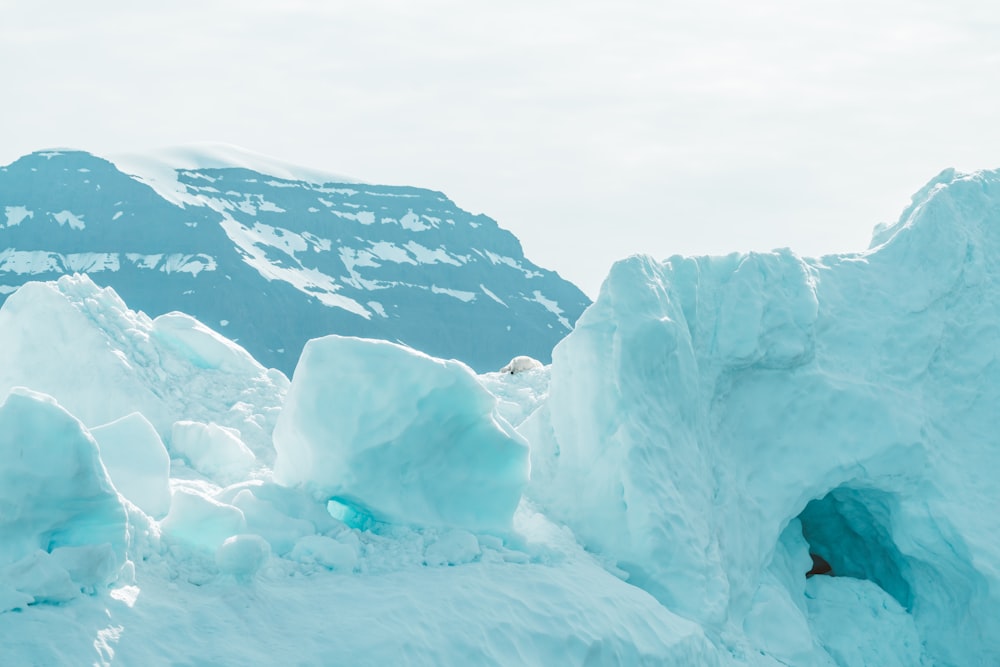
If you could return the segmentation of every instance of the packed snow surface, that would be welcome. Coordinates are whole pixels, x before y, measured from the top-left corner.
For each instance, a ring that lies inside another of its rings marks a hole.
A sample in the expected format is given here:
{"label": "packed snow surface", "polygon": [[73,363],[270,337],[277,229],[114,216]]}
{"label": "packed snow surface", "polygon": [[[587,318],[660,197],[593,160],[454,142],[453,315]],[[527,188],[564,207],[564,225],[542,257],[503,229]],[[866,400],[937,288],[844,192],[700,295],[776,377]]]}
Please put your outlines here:
{"label": "packed snow surface", "polygon": [[[1000,664],[1000,491],[994,481],[1000,466],[1000,362],[1000,172],[957,174],[948,170],[918,193],[897,224],[877,229],[870,250],[809,260],[787,251],[658,261],[638,255],[614,265],[597,301],[555,351],[552,365],[474,376],[466,367],[390,343],[331,336],[309,342],[291,383],[200,322],[179,314],[153,322],[80,276],[24,286],[0,310],[0,377],[8,394],[0,414],[0,645],[10,664],[353,664],[959,666]],[[820,558],[832,571],[807,576]]]}

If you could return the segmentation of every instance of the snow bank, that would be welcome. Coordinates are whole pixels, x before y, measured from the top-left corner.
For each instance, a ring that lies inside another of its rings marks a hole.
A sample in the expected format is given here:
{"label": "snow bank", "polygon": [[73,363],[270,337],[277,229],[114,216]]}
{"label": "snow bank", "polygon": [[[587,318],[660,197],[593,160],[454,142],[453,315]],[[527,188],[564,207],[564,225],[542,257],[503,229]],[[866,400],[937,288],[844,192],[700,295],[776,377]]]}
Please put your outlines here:
{"label": "snow bank", "polygon": [[169,510],[171,493],[169,484],[170,458],[159,436],[150,422],[137,411],[110,423],[89,430],[99,445],[101,459],[115,488],[124,496],[153,518],[163,518]]}
{"label": "snow bank", "polygon": [[65,602],[85,592],[95,592],[115,580],[126,560],[127,516],[123,504],[107,476],[99,456],[97,445],[80,423],[49,397],[20,388],[9,394],[0,409],[0,585],[0,612],[22,608],[30,604]]}
{"label": "snow bank", "polygon": [[[1000,401],[1000,217],[1000,173],[945,173],[920,192],[897,224],[878,231],[869,252],[807,260],[788,252],[697,258],[630,258],[614,266],[598,299],[554,352],[549,403],[519,427],[532,443],[533,481],[528,493],[572,527],[588,546],[610,557],[665,605],[748,648],[794,664],[992,664],[1000,662],[1000,519],[994,511],[1000,495],[990,472],[1000,469],[996,408]],[[838,576],[803,583],[803,554],[823,555]]]}
{"label": "snow bank", "polygon": [[239,430],[242,440],[264,461],[274,460],[270,437],[288,382],[279,372],[262,368],[241,348],[185,315],[171,314],[151,320],[141,312],[132,312],[112,290],[98,288],[88,277],[76,275],[45,283],[28,283],[7,298],[0,311],[0,394],[19,384],[50,394],[88,426],[102,425],[138,411],[153,424],[162,439],[169,444],[173,422],[184,420],[212,422]]}
{"label": "snow bank", "polygon": [[321,498],[334,498],[381,521],[418,525],[451,526],[482,530],[506,530],[529,474],[527,445],[495,411],[495,399],[479,385],[473,373],[460,362],[439,360],[389,342],[330,336],[308,342],[300,360],[274,435],[276,451],[275,480],[287,485],[305,485]]}

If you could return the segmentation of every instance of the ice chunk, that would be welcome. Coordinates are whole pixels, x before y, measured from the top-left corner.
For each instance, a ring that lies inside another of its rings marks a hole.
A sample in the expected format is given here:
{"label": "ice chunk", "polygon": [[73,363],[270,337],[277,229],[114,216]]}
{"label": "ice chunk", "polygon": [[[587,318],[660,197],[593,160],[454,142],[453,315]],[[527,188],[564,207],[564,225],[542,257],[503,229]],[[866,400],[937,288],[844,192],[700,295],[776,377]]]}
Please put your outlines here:
{"label": "ice chunk", "polygon": [[82,592],[95,590],[114,580],[121,566],[126,562],[127,530],[126,511],[101,462],[97,445],[81,423],[63,409],[50,397],[17,387],[6,399],[0,409],[0,582],[0,590],[8,590],[7,600],[18,598],[9,591],[19,592],[23,600],[61,602]]}
{"label": "ice chunk", "polygon": [[161,524],[164,536],[175,541],[198,548],[214,551],[228,538],[234,535],[245,532],[246,524],[244,515],[238,508],[221,502],[190,489],[179,488],[174,491],[170,512]]}
{"label": "ice chunk", "polygon": [[141,413],[135,412],[110,423],[91,429],[91,433],[99,444],[101,458],[116,489],[151,517],[158,519],[163,518],[169,510],[171,493],[169,485],[170,457],[155,429]]}
{"label": "ice chunk", "polygon": [[194,318],[184,313],[172,312],[155,318],[152,322],[152,334],[167,347],[187,359],[197,368],[220,370],[251,376],[256,375],[260,367],[246,350],[212,330]]}
{"label": "ice chunk", "polygon": [[174,421],[195,420],[238,429],[244,442],[265,462],[273,460],[270,433],[282,402],[286,380],[276,371],[268,371],[252,360],[245,351],[187,316],[172,314],[151,321],[144,313],[130,311],[114,291],[99,288],[86,276],[73,275],[49,283],[27,283],[5,301],[0,311],[0,393],[22,384],[51,395],[88,426],[103,425],[134,412],[141,412],[167,442]]}
{"label": "ice chunk", "polygon": [[215,560],[221,572],[232,575],[239,580],[249,580],[265,564],[270,556],[270,547],[267,541],[258,535],[250,534],[240,534],[228,538],[216,549]]}
{"label": "ice chunk", "polygon": [[461,527],[477,530],[502,530],[508,528],[528,476],[528,452],[526,442],[496,413],[494,397],[481,387],[468,367],[456,361],[439,360],[390,342],[330,336],[308,342],[296,369],[286,403],[275,431],[276,462],[274,478],[282,484],[304,484],[321,498],[331,498],[364,511],[382,522]]}
{"label": "ice chunk", "polygon": [[214,423],[208,424],[191,421],[178,421],[172,427],[171,448],[174,452],[187,458],[195,469],[211,478],[227,481],[235,481],[244,478],[256,462],[255,454],[241,441],[238,430],[222,427]]}

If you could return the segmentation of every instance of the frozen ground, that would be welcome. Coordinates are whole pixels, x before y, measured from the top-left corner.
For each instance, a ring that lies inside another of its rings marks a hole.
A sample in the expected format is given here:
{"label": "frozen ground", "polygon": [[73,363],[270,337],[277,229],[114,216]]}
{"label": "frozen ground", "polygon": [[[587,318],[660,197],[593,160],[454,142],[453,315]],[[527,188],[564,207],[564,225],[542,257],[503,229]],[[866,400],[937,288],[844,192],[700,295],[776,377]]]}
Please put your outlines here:
{"label": "frozen ground", "polygon": [[[332,336],[309,343],[292,380],[259,365],[244,350],[192,318],[177,313],[151,320],[81,276],[26,285],[0,311],[0,429],[0,645],[9,664],[214,664],[947,665],[1000,665],[1000,519],[996,516],[1000,442],[995,417],[1000,394],[1000,173],[944,173],[922,190],[897,224],[878,231],[868,252],[810,260],[781,252],[708,258],[630,258],[614,266],[597,300],[543,368],[524,359],[499,372],[476,376],[467,367],[392,344]],[[806,578],[816,556],[833,572]]]}

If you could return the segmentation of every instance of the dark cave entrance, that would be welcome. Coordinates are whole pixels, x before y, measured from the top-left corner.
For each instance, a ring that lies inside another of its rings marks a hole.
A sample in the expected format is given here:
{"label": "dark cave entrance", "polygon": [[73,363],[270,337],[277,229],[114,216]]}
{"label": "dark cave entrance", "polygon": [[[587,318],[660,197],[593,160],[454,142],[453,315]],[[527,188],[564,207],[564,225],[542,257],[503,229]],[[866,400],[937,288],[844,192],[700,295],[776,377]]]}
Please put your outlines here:
{"label": "dark cave entrance", "polygon": [[912,611],[913,594],[906,577],[909,565],[906,557],[900,552],[891,535],[894,501],[893,494],[879,490],[843,486],[832,491],[822,498],[811,501],[799,516],[804,537],[814,558],[810,575],[829,574],[872,581],[894,598],[906,611]]}

